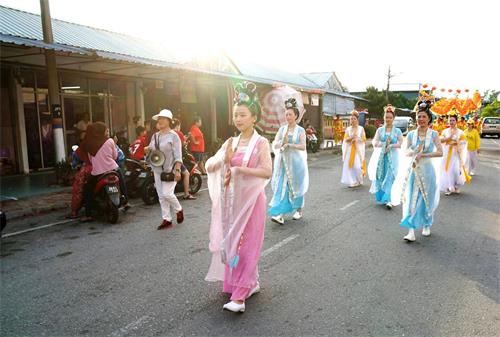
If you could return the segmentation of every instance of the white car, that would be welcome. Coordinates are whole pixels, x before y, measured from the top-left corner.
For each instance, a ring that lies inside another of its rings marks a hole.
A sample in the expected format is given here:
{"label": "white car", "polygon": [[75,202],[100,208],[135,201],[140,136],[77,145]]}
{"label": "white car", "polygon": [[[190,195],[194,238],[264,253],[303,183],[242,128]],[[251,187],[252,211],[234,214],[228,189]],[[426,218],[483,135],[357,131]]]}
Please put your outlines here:
{"label": "white car", "polygon": [[414,125],[412,117],[400,116],[396,116],[394,122],[394,126],[400,129],[403,135],[405,135],[412,129]]}

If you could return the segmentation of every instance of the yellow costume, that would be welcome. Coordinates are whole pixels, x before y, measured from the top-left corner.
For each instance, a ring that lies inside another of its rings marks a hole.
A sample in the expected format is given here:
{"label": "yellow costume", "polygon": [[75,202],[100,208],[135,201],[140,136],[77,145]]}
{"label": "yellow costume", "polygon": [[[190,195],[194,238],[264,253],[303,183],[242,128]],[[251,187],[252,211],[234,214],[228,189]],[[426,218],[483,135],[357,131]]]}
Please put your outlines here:
{"label": "yellow costume", "polygon": [[470,151],[475,151],[479,150],[480,146],[480,136],[478,131],[475,128],[470,131],[467,128],[464,132],[465,137],[467,141],[467,150]]}
{"label": "yellow costume", "polygon": [[339,144],[341,143],[344,136],[343,124],[341,119],[336,119],[333,121],[334,129],[334,134],[335,144]]}

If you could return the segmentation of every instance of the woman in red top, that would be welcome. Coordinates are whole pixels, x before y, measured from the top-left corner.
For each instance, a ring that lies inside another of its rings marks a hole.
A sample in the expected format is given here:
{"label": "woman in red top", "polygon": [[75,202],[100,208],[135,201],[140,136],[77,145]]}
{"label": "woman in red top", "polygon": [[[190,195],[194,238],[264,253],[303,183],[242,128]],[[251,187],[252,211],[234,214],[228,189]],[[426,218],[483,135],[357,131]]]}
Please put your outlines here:
{"label": "woman in red top", "polygon": [[205,150],[205,145],[204,136],[200,128],[202,124],[201,117],[195,117],[192,125],[190,131],[190,150],[198,163],[199,168],[203,175],[206,175],[206,172],[203,161],[203,157]]}

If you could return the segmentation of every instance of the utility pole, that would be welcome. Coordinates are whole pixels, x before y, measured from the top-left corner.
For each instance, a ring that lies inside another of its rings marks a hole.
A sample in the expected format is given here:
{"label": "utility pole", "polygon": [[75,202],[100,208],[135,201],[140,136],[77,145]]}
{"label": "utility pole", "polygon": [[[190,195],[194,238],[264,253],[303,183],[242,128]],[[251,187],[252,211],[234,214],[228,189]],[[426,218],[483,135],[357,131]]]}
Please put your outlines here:
{"label": "utility pole", "polygon": [[[48,77],[48,86],[50,106],[50,111],[52,115],[52,123],[55,152],[55,163],[66,160],[63,129],[62,112],[60,98],[55,51],[47,49],[45,51],[45,59]],[[50,12],[49,4],[49,0],[40,0],[41,14],[44,43],[53,44],[53,37]]]}
{"label": "utility pole", "polygon": [[391,70],[389,65],[387,76],[387,80],[386,95],[386,99],[388,102],[388,94],[390,86],[390,79],[396,75],[392,74],[391,75]]}

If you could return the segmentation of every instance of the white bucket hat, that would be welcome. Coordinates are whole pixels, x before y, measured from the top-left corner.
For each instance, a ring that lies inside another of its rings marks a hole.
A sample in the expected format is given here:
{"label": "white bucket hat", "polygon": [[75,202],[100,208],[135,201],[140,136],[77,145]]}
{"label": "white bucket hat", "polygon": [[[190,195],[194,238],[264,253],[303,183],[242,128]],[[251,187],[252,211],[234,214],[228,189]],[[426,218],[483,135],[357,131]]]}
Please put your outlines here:
{"label": "white bucket hat", "polygon": [[162,109],[159,113],[153,116],[152,119],[156,121],[159,117],[163,117],[168,118],[171,120],[173,119],[173,115],[171,111],[167,109]]}

